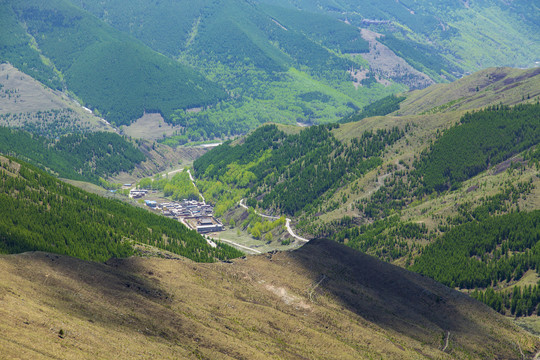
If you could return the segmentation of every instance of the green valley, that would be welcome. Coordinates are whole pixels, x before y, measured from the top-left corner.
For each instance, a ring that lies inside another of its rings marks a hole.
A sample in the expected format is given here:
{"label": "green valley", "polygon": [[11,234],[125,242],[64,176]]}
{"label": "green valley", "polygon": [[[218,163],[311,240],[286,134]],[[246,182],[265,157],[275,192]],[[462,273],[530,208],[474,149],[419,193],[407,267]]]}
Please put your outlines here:
{"label": "green valley", "polygon": [[184,358],[189,359],[536,359],[540,357],[540,10],[535,1],[313,0],[0,0],[0,320],[0,358],[82,359]]}

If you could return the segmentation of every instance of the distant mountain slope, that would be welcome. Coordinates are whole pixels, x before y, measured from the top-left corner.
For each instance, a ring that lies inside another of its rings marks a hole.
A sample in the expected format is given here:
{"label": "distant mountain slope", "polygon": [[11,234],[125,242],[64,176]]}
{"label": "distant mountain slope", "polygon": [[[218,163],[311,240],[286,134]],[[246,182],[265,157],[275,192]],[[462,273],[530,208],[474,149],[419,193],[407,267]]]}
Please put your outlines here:
{"label": "distant mountain slope", "polygon": [[399,111],[395,111],[397,115],[427,114],[449,112],[457,110],[471,110],[497,104],[514,105],[525,101],[532,102],[540,96],[540,68],[524,69],[516,69],[504,68],[490,68],[480,71],[449,84],[441,84],[407,94],[407,98],[400,105]]}
{"label": "distant mountain slope", "polygon": [[376,2],[352,0],[339,1],[321,0],[316,1],[306,0],[258,0],[267,3],[329,15],[355,25],[372,29],[387,35],[382,42],[398,53],[419,70],[442,75],[463,69],[470,71],[476,71],[492,66],[530,67],[540,60],[540,23],[538,4],[533,0],[507,2],[500,0],[474,1],[403,1],[385,0]]}
{"label": "distant mountain slope", "polygon": [[353,82],[352,74],[356,71],[369,73],[367,61],[355,54],[368,52],[369,47],[358,29],[328,16],[313,14],[307,16],[302,12],[266,6],[243,0],[198,1],[196,5],[191,1],[136,1],[126,7],[125,2],[117,0],[104,1],[85,0],[71,2],[85,9],[116,28],[133,35],[155,50],[193,66],[227,89],[234,99],[198,113],[176,112],[171,122],[185,126],[190,140],[243,133],[267,121],[293,124],[297,122],[308,123],[324,123],[333,121],[383,96],[407,89],[397,81],[376,80],[373,76]]}
{"label": "distant mountain slope", "polygon": [[112,127],[105,121],[94,115],[70,99],[63,93],[49,89],[28,75],[23,73],[9,64],[0,64],[0,126],[23,129],[32,133],[51,138],[72,133],[83,133],[91,131],[113,131]]}
{"label": "distant mountain slope", "polygon": [[[226,97],[224,91],[191,68],[179,64],[151,50],[137,41],[113,29],[88,13],[73,6],[63,0],[54,0],[46,3],[32,0],[2,3],[2,19],[14,25],[9,27],[18,41],[17,43],[10,43],[7,38],[2,45],[4,49],[1,60],[9,62],[34,76],[48,85],[54,85],[61,81],[89,107],[98,111],[102,116],[118,125],[127,124],[142,116],[144,112],[159,112],[168,119],[174,110],[207,105]],[[35,58],[30,69],[24,65],[31,57]]]}
{"label": "distant mountain slope", "polygon": [[286,358],[290,359],[319,358],[452,359],[521,358],[532,359],[540,347],[539,340],[514,326],[510,322],[478,302],[428,279],[359,253],[333,242],[318,240],[296,251],[262,255],[227,263],[198,265],[190,261],[134,258],[110,261],[105,264],[90,263],[67,257],[41,253],[30,253],[0,257],[0,315],[0,344],[4,355],[38,358],[129,358],[140,357],[234,359]]}

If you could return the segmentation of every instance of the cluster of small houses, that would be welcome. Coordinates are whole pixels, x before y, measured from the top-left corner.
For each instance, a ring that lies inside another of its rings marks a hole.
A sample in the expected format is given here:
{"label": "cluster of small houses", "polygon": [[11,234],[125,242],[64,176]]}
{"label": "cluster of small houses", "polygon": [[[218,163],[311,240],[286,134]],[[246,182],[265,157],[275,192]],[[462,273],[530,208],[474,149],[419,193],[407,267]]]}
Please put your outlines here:
{"label": "cluster of small houses", "polygon": [[[170,217],[181,221],[201,234],[215,232],[224,230],[224,226],[219,221],[213,217],[213,206],[205,203],[194,200],[189,200],[185,199],[179,202],[174,201],[162,203],[158,203],[152,200],[145,200],[146,206],[161,211],[164,216]],[[141,189],[134,189],[130,191],[130,197],[135,198],[145,197],[149,190]]]}

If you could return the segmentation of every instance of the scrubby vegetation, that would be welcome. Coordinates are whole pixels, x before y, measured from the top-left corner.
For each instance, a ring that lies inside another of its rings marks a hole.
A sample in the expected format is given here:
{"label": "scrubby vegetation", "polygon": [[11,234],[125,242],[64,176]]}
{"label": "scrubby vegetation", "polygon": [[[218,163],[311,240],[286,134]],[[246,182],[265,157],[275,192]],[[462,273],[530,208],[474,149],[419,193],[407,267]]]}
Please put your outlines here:
{"label": "scrubby vegetation", "polygon": [[[73,109],[53,109],[50,110],[20,113],[10,113],[0,114],[0,121],[5,127],[18,128],[34,134],[50,138],[54,138],[73,133],[84,133],[92,131],[94,127],[87,121],[83,123]],[[0,89],[0,98],[3,96],[2,92]]]}

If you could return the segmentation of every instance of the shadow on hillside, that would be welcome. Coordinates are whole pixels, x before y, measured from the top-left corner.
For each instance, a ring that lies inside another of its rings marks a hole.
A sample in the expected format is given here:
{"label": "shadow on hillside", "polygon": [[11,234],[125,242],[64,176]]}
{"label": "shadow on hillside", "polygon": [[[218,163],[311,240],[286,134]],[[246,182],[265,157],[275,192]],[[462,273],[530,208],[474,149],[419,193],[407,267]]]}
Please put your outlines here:
{"label": "shadow on hillside", "polygon": [[151,336],[158,336],[165,339],[178,338],[180,333],[189,337],[192,332],[168,306],[171,302],[171,296],[149,277],[153,275],[141,265],[142,258],[133,258],[122,260],[110,260],[105,264],[84,261],[74,258],[53,254],[37,252],[24,254],[32,257],[34,261],[29,262],[30,266],[18,267],[24,278],[41,283],[40,287],[45,299],[53,299],[55,308],[91,323],[99,323],[109,326],[120,326]]}
{"label": "shadow on hillside", "polygon": [[486,329],[480,326],[466,313],[472,310],[478,315],[487,314],[490,310],[467,296],[444,286],[430,279],[403,269],[329,240],[313,240],[293,253],[294,258],[312,273],[314,281],[311,289],[313,301],[317,302],[317,296],[330,295],[349,310],[385,329],[390,329],[435,346],[448,331],[455,335],[464,336],[472,339],[487,338]]}

